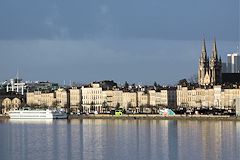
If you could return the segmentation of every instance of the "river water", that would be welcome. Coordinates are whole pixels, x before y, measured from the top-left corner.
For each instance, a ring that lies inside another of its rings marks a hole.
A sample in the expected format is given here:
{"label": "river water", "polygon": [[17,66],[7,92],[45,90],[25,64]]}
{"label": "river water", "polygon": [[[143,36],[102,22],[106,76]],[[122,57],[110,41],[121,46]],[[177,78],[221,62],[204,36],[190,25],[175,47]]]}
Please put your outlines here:
{"label": "river water", "polygon": [[0,120],[0,160],[46,160],[76,160],[80,159],[87,160],[165,160],[240,160],[240,122],[232,121],[216,121],[164,120],[111,120],[87,119],[81,120],[75,119],[73,120],[40,120],[36,121],[30,120]]}

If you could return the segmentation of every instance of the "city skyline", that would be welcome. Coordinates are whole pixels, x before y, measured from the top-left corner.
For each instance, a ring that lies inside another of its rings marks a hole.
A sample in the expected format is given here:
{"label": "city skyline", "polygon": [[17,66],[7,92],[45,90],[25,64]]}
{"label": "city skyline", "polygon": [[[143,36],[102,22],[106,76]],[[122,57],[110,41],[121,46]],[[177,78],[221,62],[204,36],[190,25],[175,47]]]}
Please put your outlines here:
{"label": "city skyline", "polygon": [[239,41],[239,2],[236,0],[230,2],[217,0],[208,1],[194,2],[187,0],[171,3],[173,2],[143,1],[127,1],[115,2],[107,1],[101,2],[97,1],[87,2],[82,1],[64,2],[56,2],[42,1],[37,3],[27,0],[19,2],[7,1],[1,2],[0,9],[1,14],[0,29],[0,49],[1,57],[4,61],[0,64],[0,80],[12,78],[16,75],[17,70],[19,70],[20,76],[26,80],[48,80],[63,83],[63,81],[91,82],[97,80],[111,79],[120,82],[128,81],[138,83],[151,84],[155,81],[161,84],[175,84],[179,80],[185,78],[189,78],[197,73],[199,55],[201,52],[201,42],[204,37],[206,38],[207,48],[209,54],[211,50],[212,41],[216,36],[218,51],[225,62],[227,53],[235,52]]}

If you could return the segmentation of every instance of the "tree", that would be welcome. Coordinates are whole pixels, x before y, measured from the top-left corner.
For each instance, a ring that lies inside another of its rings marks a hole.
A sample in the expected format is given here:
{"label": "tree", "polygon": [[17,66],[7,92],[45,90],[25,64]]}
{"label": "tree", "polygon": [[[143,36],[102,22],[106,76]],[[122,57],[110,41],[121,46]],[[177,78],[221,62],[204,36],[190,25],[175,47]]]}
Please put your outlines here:
{"label": "tree", "polygon": [[93,100],[90,105],[90,111],[95,111],[95,108]]}
{"label": "tree", "polygon": [[154,86],[156,89],[158,85],[156,81],[154,81]]}
{"label": "tree", "polygon": [[124,88],[127,89],[129,88],[129,85],[127,81],[125,81]]}
{"label": "tree", "polygon": [[80,113],[83,113],[83,107],[80,101],[78,104],[78,108]]}
{"label": "tree", "polygon": [[11,110],[12,106],[13,105],[9,105],[5,106],[7,112]]}
{"label": "tree", "polygon": [[133,111],[134,107],[132,106],[131,102],[128,102],[127,107],[128,112],[129,111]]}
{"label": "tree", "polygon": [[120,108],[120,103],[117,103],[116,106],[116,110],[119,110]]}
{"label": "tree", "polygon": [[29,108],[34,109],[37,105],[38,104],[32,103],[28,105]]}
{"label": "tree", "polygon": [[66,103],[65,102],[64,107],[65,112],[69,113],[70,111],[70,109],[68,108],[70,108],[68,104]]}
{"label": "tree", "polygon": [[102,104],[103,109],[105,110],[103,111],[108,111],[109,107],[110,106],[108,106],[106,101],[105,100]]}
{"label": "tree", "polygon": [[4,105],[3,107],[0,103],[0,111],[1,115],[3,113]]}
{"label": "tree", "polygon": [[189,84],[187,80],[185,79],[181,79],[180,81],[179,79],[178,85],[180,85],[184,87],[187,87]]}
{"label": "tree", "polygon": [[25,107],[26,106],[28,105],[24,102],[20,104],[18,108],[21,109]]}
{"label": "tree", "polygon": [[144,105],[140,105],[140,113],[144,113],[143,112],[145,106]]}
{"label": "tree", "polygon": [[52,108],[57,108],[60,104],[60,102],[56,100],[52,102]]}
{"label": "tree", "polygon": [[136,86],[134,82],[132,85],[131,85],[133,90],[137,89],[136,88]]}

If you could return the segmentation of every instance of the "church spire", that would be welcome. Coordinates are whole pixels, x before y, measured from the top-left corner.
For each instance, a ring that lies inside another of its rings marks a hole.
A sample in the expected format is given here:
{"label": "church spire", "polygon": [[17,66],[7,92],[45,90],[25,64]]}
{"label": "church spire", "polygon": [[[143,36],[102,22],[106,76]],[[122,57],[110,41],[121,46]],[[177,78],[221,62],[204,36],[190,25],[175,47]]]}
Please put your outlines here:
{"label": "church spire", "polygon": [[202,46],[201,55],[201,60],[203,61],[207,61],[207,51],[206,50],[205,37],[202,42]]}
{"label": "church spire", "polygon": [[216,38],[214,38],[213,46],[212,53],[212,59],[218,59],[218,56],[216,42]]}

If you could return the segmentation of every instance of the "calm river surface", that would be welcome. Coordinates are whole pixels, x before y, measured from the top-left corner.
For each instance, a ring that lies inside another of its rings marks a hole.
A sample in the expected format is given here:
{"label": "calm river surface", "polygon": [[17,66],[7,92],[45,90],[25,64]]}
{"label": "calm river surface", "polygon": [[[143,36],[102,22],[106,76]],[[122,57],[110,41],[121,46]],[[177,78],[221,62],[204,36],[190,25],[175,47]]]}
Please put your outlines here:
{"label": "calm river surface", "polygon": [[240,160],[240,122],[230,121],[196,121],[180,120],[176,121],[172,120],[109,120],[89,119],[79,120],[56,120],[26,121],[0,120],[0,160],[65,160],[69,159],[100,160],[187,160],[216,160],[220,159],[231,160]]}

